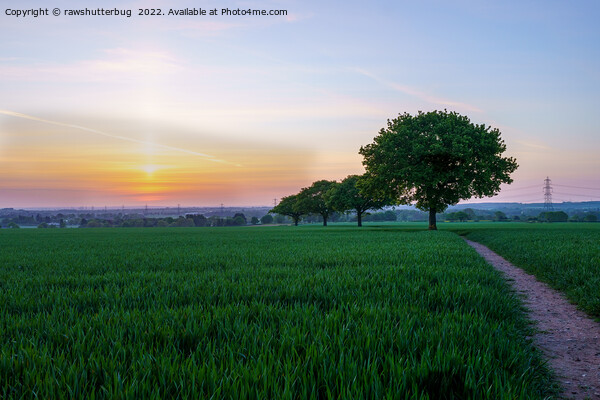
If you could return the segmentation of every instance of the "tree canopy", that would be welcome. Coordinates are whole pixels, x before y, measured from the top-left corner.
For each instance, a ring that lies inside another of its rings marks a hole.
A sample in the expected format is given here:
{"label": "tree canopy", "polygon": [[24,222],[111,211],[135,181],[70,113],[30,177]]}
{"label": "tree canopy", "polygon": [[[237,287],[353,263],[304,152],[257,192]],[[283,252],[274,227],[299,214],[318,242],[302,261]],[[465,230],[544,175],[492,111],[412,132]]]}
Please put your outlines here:
{"label": "tree canopy", "polygon": [[330,214],[333,210],[328,200],[328,197],[331,191],[338,183],[334,181],[320,180],[315,182],[310,186],[302,189],[298,195],[298,199],[297,208],[305,213],[316,214],[320,214],[323,219],[323,225],[327,227],[327,221]]}
{"label": "tree canopy", "polygon": [[306,212],[299,207],[298,200],[298,195],[291,195],[282,198],[280,202],[272,209],[268,212],[288,216],[293,219],[295,225],[297,226],[300,219]]}
{"label": "tree canopy", "polygon": [[366,171],[362,190],[377,198],[389,195],[398,204],[415,204],[417,208],[429,212],[429,229],[437,229],[435,213],[442,212],[450,205],[457,204],[460,200],[475,197],[493,196],[499,192],[501,183],[512,183],[510,175],[518,166],[515,159],[511,157],[502,157],[506,147],[498,129],[471,123],[468,117],[462,116],[455,112],[434,111],[426,113],[420,112],[414,116],[407,113],[401,114],[396,118],[388,121],[387,128],[382,128],[371,144],[361,147],[359,153],[365,157],[363,161]]}
{"label": "tree canopy", "polygon": [[568,220],[568,215],[563,211],[546,211],[548,212],[544,212],[540,213],[538,218],[540,221],[553,222],[567,222]]}
{"label": "tree canopy", "polygon": [[377,199],[359,190],[358,183],[360,177],[357,175],[350,175],[337,185],[329,192],[328,199],[329,205],[335,210],[341,212],[352,210],[356,211],[358,226],[362,226],[362,217],[365,212],[370,209],[378,209],[386,205],[389,199]]}
{"label": "tree canopy", "polygon": [[266,224],[272,224],[274,219],[272,215],[268,214],[267,214],[260,218],[260,220],[261,224],[265,225]]}

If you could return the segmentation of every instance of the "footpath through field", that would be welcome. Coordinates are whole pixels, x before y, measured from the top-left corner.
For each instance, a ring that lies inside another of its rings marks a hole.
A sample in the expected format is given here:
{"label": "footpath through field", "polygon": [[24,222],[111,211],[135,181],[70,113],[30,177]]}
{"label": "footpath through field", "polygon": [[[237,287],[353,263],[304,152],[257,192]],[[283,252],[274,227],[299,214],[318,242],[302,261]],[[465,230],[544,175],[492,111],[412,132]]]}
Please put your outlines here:
{"label": "footpath through field", "polygon": [[529,311],[530,318],[537,323],[536,327],[539,331],[534,338],[535,342],[548,358],[550,367],[555,371],[564,389],[563,395],[568,398],[579,399],[600,399],[600,324],[594,321],[568,301],[561,294],[509,262],[485,246],[475,242],[465,239],[467,243],[471,246],[491,264],[506,275],[518,293],[524,295],[524,302]]}

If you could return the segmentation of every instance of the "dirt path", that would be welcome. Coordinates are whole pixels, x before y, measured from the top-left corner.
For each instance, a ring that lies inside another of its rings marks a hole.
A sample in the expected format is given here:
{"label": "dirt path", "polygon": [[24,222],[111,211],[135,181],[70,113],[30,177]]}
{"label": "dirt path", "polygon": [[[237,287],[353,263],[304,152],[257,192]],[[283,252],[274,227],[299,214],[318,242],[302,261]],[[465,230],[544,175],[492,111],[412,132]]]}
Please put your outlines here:
{"label": "dirt path", "polygon": [[535,277],[516,267],[497,254],[481,244],[464,239],[471,246],[492,265],[505,274],[517,292],[524,295],[524,303],[529,310],[530,319],[537,322],[537,327],[541,332],[535,335],[534,340],[538,347],[545,353],[549,360],[549,364],[559,377],[560,382],[564,389],[563,395],[568,398],[577,399],[600,399],[600,324],[594,321],[567,301],[561,294],[543,283],[537,281]]}

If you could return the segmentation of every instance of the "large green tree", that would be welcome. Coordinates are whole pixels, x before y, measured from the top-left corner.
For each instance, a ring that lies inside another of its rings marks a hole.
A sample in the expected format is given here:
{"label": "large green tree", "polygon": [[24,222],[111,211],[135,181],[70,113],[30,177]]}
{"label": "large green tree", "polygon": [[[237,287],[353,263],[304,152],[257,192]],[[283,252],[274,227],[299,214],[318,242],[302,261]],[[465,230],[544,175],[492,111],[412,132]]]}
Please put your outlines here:
{"label": "large green tree", "polygon": [[329,216],[333,211],[333,209],[328,202],[328,198],[332,189],[338,184],[335,181],[321,180],[315,182],[310,186],[302,189],[298,195],[298,201],[297,205],[298,209],[311,214],[320,214],[323,219],[323,225],[327,227],[327,221]]}
{"label": "large green tree", "polygon": [[295,225],[297,226],[300,219],[307,212],[305,212],[299,208],[298,199],[298,195],[291,195],[282,198],[279,203],[272,209],[269,212],[291,217],[293,220]]}
{"label": "large green tree", "polygon": [[378,199],[359,190],[358,184],[360,177],[357,175],[350,175],[333,188],[328,195],[328,200],[329,204],[335,211],[344,212],[350,210],[355,210],[357,217],[358,227],[362,226],[362,217],[365,212],[370,209],[379,209],[392,201],[388,199]]}
{"label": "large green tree", "polygon": [[471,123],[468,117],[462,116],[455,112],[433,111],[426,113],[420,112],[415,116],[405,113],[392,120],[388,120],[388,127],[380,130],[379,135],[374,138],[374,142],[361,148],[359,153],[364,156],[363,163],[366,169],[364,190],[380,195],[384,194],[394,198],[398,204],[415,204],[417,208],[429,212],[429,229],[437,229],[436,220],[436,213],[444,211],[448,205],[457,204],[460,200],[475,197],[493,196],[499,192],[501,183],[512,183],[510,175],[518,166],[514,158],[501,156],[507,150],[498,129]]}

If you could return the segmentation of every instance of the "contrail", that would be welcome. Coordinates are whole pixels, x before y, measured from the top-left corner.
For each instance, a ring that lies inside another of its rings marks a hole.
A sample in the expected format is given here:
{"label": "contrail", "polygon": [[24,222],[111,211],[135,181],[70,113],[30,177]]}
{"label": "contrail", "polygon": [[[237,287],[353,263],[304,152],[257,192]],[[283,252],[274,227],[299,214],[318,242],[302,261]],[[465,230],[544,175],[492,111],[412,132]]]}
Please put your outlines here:
{"label": "contrail", "polygon": [[66,127],[85,131],[111,138],[137,143],[180,152],[202,157],[209,161],[227,164],[229,164],[240,167],[242,165],[233,163],[220,159],[218,159],[211,155],[171,146],[127,137],[108,133],[98,130],[78,125],[49,120],[21,113],[0,109],[0,114],[36,121],[53,125]]}
{"label": "contrail", "polygon": [[427,102],[440,105],[447,106],[460,107],[475,112],[482,112],[482,110],[476,107],[466,103],[457,102],[429,95],[413,88],[385,80],[374,74],[370,73],[370,72],[360,68],[351,68],[350,70],[368,77],[380,83],[393,89],[418,98]]}

